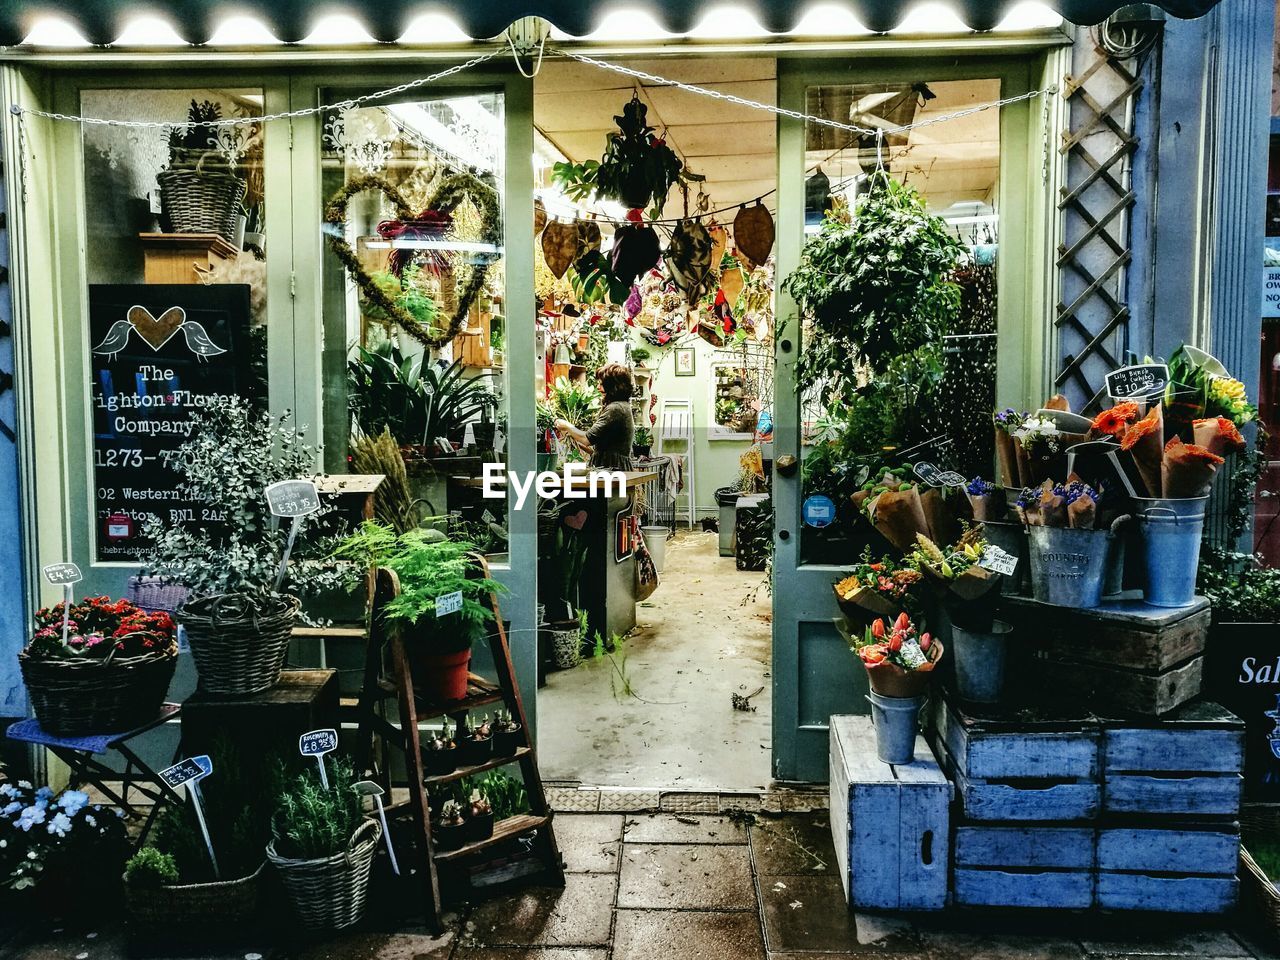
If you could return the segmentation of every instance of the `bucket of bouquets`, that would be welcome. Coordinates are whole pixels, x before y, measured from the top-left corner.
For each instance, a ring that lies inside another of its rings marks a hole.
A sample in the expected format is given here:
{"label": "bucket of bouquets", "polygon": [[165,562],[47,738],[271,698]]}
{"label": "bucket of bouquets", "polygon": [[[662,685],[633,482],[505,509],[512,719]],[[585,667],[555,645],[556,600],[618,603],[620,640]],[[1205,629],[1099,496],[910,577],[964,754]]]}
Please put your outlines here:
{"label": "bucket of bouquets", "polygon": [[870,700],[879,760],[887,763],[904,764],[913,761],[919,713],[924,702],[932,672],[943,655],[942,644],[925,632],[920,634],[906,613],[901,613],[890,626],[884,619],[876,619],[866,630],[861,641],[856,644],[856,651],[866,670],[871,688]]}
{"label": "bucket of bouquets", "polygon": [[1116,532],[1128,516],[1117,517],[1109,524],[1099,516],[1099,495],[1091,486],[1073,477],[1067,484],[1056,484],[1046,480],[1040,487],[1024,489],[1016,505],[1030,533],[1032,589],[1036,600],[1056,605],[1092,609],[1100,604]]}

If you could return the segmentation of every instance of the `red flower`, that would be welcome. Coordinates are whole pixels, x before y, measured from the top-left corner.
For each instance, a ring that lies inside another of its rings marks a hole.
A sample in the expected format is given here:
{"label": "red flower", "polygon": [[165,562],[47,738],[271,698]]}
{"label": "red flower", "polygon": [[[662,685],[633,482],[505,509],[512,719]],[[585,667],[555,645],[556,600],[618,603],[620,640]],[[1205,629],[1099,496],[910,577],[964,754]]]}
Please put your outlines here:
{"label": "red flower", "polygon": [[871,630],[872,636],[879,640],[884,638],[886,633],[885,623],[882,619],[877,618],[871,625]]}
{"label": "red flower", "polygon": [[903,638],[901,633],[895,632],[888,641],[888,649],[892,652],[896,652],[900,650],[903,644]]}
{"label": "red flower", "polygon": [[927,651],[933,642],[930,633],[925,632],[922,636],[919,642],[919,645],[922,651]]}
{"label": "red flower", "polygon": [[906,612],[901,612],[895,622],[893,628],[895,632],[905,632],[911,629],[911,622]]}

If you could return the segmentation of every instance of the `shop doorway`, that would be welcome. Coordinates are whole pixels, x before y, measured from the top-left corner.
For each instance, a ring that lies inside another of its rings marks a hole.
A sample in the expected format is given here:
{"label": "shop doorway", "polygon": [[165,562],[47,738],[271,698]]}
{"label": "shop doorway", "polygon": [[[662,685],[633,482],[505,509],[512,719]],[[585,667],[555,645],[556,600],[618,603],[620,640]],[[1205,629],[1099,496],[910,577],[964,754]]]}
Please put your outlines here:
{"label": "shop doorway", "polygon": [[[601,787],[745,792],[765,790],[771,782],[772,602],[765,568],[772,543],[768,490],[773,393],[773,263],[770,249],[745,251],[735,242],[734,224],[741,210],[763,231],[776,213],[776,121],[766,113],[570,62],[545,63],[534,83],[535,194],[548,221],[537,250],[543,457],[574,457],[573,441],[547,439],[546,425],[595,402],[597,370],[621,363],[633,376],[634,486],[626,498],[599,505],[580,532],[564,529],[577,518],[569,507],[540,525],[540,595],[552,630],[544,631],[545,680],[538,697],[540,763],[547,779]],[[593,197],[589,182],[610,136],[637,113],[678,159],[683,172],[660,204],[644,204],[663,250],[681,242],[681,218],[705,226],[711,276],[698,290],[681,289],[652,247],[635,280],[611,291],[593,267],[604,263],[615,276],[630,255],[626,204]],[[776,93],[776,63],[771,59],[629,61],[629,67],[770,104]],[[645,599],[623,541],[636,531],[661,570],[657,589]],[[564,540],[590,539],[577,570]],[[579,638],[564,606],[567,599],[583,619]]]}

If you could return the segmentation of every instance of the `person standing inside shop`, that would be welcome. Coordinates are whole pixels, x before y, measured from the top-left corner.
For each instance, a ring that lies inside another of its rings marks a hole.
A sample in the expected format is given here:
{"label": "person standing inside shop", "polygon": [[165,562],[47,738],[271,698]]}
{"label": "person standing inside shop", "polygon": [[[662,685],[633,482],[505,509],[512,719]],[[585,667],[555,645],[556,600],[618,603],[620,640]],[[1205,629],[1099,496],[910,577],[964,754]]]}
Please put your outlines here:
{"label": "person standing inside shop", "polygon": [[604,399],[604,405],[591,427],[584,431],[563,419],[556,419],[555,426],[560,436],[571,440],[587,458],[592,469],[628,471],[632,469],[631,455],[634,431],[633,416],[631,402],[635,386],[629,368],[620,364],[609,364],[597,371],[597,380]]}

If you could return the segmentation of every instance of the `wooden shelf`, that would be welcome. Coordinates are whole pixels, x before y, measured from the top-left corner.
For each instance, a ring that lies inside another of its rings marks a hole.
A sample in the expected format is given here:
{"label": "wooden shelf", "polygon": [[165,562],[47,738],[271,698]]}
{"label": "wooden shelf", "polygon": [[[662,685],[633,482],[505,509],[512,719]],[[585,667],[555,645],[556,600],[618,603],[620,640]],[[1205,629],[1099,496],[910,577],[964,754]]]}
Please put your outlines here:
{"label": "wooden shelf", "polygon": [[551,814],[543,815],[523,814],[506,819],[496,824],[492,836],[484,840],[472,842],[455,850],[434,852],[434,859],[439,862],[448,862],[462,859],[520,835],[547,825],[552,819]]}
{"label": "wooden shelf", "polygon": [[466,712],[485,706],[503,701],[504,697],[498,686],[478,675],[469,674],[467,693],[462,699],[441,704],[427,701],[420,696],[416,698],[422,705],[422,709],[418,713],[418,720],[424,720]]}
{"label": "wooden shelf", "polygon": [[424,781],[428,787],[453,781],[513,763],[518,761],[531,753],[531,749],[527,747],[520,747],[511,756],[496,757],[481,764],[459,768],[449,774],[433,775],[427,776]]}

